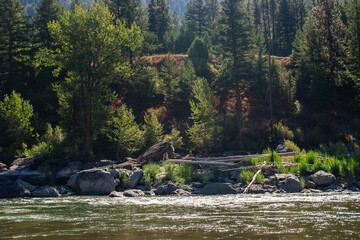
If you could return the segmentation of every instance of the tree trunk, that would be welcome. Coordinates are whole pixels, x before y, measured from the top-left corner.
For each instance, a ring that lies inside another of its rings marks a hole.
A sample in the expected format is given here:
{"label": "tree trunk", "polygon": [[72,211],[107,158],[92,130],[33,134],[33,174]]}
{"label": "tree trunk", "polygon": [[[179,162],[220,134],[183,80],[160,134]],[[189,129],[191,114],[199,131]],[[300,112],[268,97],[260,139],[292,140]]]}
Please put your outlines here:
{"label": "tree trunk", "polygon": [[88,158],[91,147],[91,117],[92,111],[91,106],[92,108],[92,101],[91,94],[89,93],[87,93],[86,98],[85,110],[84,123],[83,142],[83,156],[86,158]]}

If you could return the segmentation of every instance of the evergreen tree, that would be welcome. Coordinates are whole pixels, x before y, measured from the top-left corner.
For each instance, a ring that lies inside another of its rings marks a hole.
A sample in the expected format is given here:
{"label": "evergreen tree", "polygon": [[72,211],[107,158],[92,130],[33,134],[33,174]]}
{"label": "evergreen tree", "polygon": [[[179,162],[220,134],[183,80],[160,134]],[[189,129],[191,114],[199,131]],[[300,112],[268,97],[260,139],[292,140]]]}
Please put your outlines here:
{"label": "evergreen tree", "polygon": [[208,48],[205,43],[203,38],[196,37],[193,42],[188,51],[188,55],[191,60],[194,64],[197,76],[205,78],[209,76],[209,71],[207,63],[208,61],[209,56],[209,52]]}
{"label": "evergreen tree", "polygon": [[43,47],[50,48],[51,45],[53,41],[51,38],[47,25],[49,22],[58,20],[58,18],[60,14],[63,10],[58,0],[42,0],[40,5],[37,9],[37,14],[35,17],[34,24],[37,31],[36,37],[37,35],[37,37],[36,41]]}
{"label": "evergreen tree", "polygon": [[288,3],[288,0],[281,0],[279,8],[279,11],[277,19],[278,20],[277,27],[278,50],[278,53],[283,56],[287,56],[291,53],[292,47],[292,43],[296,33],[295,22],[294,16]]}
{"label": "evergreen tree", "polygon": [[165,98],[165,102],[166,106],[171,106],[174,102],[178,101],[178,93],[181,91],[180,86],[180,74],[178,66],[177,66],[175,61],[169,54],[161,66],[161,67],[159,75],[162,81],[163,95],[164,93]]}
{"label": "evergreen tree", "polygon": [[247,79],[249,70],[248,63],[246,56],[249,50],[250,40],[250,33],[251,27],[246,18],[246,14],[241,0],[224,0],[221,14],[219,22],[220,26],[220,30],[219,34],[221,49],[225,58],[230,58],[230,69],[229,82],[236,93],[236,110],[241,111],[240,85]]}
{"label": "evergreen tree", "polygon": [[207,153],[211,150],[214,144],[221,142],[221,133],[222,129],[218,125],[218,118],[214,109],[214,97],[212,91],[209,86],[206,80],[200,77],[195,83],[192,90],[193,94],[194,100],[190,100],[191,112],[191,117],[189,118],[193,120],[193,125],[189,128],[188,132],[193,149],[199,151]]}
{"label": "evergreen tree", "polygon": [[23,90],[25,83],[24,79],[26,75],[24,71],[29,52],[29,41],[27,33],[27,27],[22,15],[23,7],[18,0],[1,0],[0,4],[0,74],[1,88],[2,94],[7,93],[13,89]]}
{"label": "evergreen tree", "polygon": [[150,0],[149,2],[148,11],[148,15],[149,31],[153,32],[154,33],[156,37],[155,42],[156,44],[160,45],[160,49],[163,46],[161,46],[164,42],[164,36],[167,31],[170,30],[171,18],[169,6],[169,3],[165,0]]}
{"label": "evergreen tree", "polygon": [[163,126],[159,121],[157,117],[154,112],[155,111],[150,110],[149,112],[145,114],[144,119],[145,124],[144,125],[144,144],[145,148],[148,148],[162,141],[163,137]]}
{"label": "evergreen tree", "polygon": [[187,9],[185,13],[185,19],[188,26],[195,34],[196,36],[201,37],[202,37],[207,30],[208,24],[207,13],[206,4],[204,0],[194,0],[190,2],[189,2],[187,6]]}

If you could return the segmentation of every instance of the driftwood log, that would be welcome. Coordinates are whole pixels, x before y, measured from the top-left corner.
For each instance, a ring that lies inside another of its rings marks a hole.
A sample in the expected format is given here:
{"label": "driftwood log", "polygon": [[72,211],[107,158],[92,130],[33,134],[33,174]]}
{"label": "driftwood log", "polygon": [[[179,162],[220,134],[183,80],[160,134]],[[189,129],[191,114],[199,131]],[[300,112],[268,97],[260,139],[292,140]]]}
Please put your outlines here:
{"label": "driftwood log", "polygon": [[201,165],[208,165],[225,166],[232,167],[236,166],[236,164],[223,162],[207,161],[195,161],[191,160],[175,159],[170,159],[166,161],[178,164],[184,164]]}
{"label": "driftwood log", "polygon": [[[245,189],[243,193],[244,193],[244,194],[248,192],[252,184],[255,182],[256,178],[261,171],[262,171],[262,166],[256,173],[253,177],[253,178],[251,182],[249,184]],[[263,161],[265,162],[261,165],[264,166],[266,165],[266,161]]]}

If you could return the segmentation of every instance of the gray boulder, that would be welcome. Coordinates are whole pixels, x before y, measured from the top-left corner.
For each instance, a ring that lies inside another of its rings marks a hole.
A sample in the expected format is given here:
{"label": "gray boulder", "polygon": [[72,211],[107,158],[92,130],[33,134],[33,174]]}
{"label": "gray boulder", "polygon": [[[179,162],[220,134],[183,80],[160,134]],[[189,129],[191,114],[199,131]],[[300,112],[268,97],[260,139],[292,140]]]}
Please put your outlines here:
{"label": "gray boulder", "polygon": [[19,179],[15,181],[22,185],[25,189],[27,189],[31,192],[35,190],[36,188],[36,187],[29,183],[20,179]]}
{"label": "gray boulder", "polygon": [[132,197],[145,196],[145,194],[142,190],[136,189],[131,189],[127,190],[123,192],[123,196],[128,197]]}
{"label": "gray boulder", "polygon": [[19,171],[19,173],[18,178],[23,180],[33,185],[43,186],[48,184],[48,179],[45,173],[42,173],[36,170],[28,170],[24,171]]}
{"label": "gray boulder", "polygon": [[30,157],[28,158],[19,158],[13,161],[9,169],[10,170],[15,170],[19,171],[24,170],[28,170],[35,169],[40,163],[41,158],[37,157]]}
{"label": "gray boulder", "polygon": [[275,151],[278,153],[282,153],[293,152],[293,150],[282,144],[279,144],[276,149]]}
{"label": "gray boulder", "polygon": [[5,164],[1,162],[0,163],[0,172],[8,171],[6,164]]}
{"label": "gray boulder", "polygon": [[44,186],[36,190],[31,193],[32,197],[59,197],[61,196],[57,189],[51,186]]}
{"label": "gray boulder", "polygon": [[83,164],[80,162],[70,162],[67,166],[59,170],[56,174],[56,179],[67,178],[68,178],[73,175],[79,172],[83,169]]}
{"label": "gray boulder", "polygon": [[317,185],[315,186],[321,187],[325,187],[331,185],[336,179],[336,177],[332,174],[321,170],[310,176],[310,179]]}
{"label": "gray boulder", "polygon": [[126,184],[126,187],[129,188],[133,188],[139,183],[143,176],[143,170],[139,168],[134,168],[134,169]]}
{"label": "gray boulder", "polygon": [[178,186],[170,181],[171,182],[164,183],[157,186],[156,187],[155,194],[158,195],[173,195],[177,193],[175,192],[178,188]]}
{"label": "gray boulder", "polygon": [[71,176],[67,183],[68,186],[80,194],[97,195],[106,195],[110,193],[115,190],[115,181],[111,174],[103,169],[98,169],[94,169],[84,170],[76,174]]}
{"label": "gray boulder", "polygon": [[291,193],[299,192],[303,189],[300,182],[299,178],[292,174],[275,174],[275,177],[277,181],[278,186],[285,191]]}
{"label": "gray boulder", "polygon": [[227,183],[209,182],[202,188],[201,188],[199,193],[201,194],[208,195],[227,194],[233,194],[237,193],[237,190],[231,185],[233,184]]}
{"label": "gray boulder", "polygon": [[23,197],[30,197],[31,193],[28,189],[26,189],[22,183],[18,181],[3,181],[5,182],[0,182],[0,198],[4,198]]}
{"label": "gray boulder", "polygon": [[183,189],[177,189],[175,192],[176,195],[181,196],[186,196],[191,195],[191,192],[187,191]]}
{"label": "gray boulder", "polygon": [[112,191],[109,195],[108,197],[123,197],[124,196],[122,192]]}
{"label": "gray boulder", "polygon": [[14,181],[18,178],[19,174],[19,172],[17,171],[9,170],[11,171],[0,172],[0,182],[5,181]]}

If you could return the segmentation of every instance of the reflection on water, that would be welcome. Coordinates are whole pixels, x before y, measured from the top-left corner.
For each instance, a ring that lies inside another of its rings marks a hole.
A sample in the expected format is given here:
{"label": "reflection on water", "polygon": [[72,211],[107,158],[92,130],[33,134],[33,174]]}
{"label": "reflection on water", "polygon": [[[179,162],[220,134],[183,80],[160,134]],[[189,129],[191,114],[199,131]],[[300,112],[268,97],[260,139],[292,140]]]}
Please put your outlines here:
{"label": "reflection on water", "polygon": [[200,196],[141,197],[137,198],[113,198],[92,196],[57,198],[20,199],[0,200],[0,239],[170,239],[198,239],[203,238],[214,239],[302,239],[306,237],[312,239],[360,239],[360,193],[325,193],[323,194],[283,194]]}

